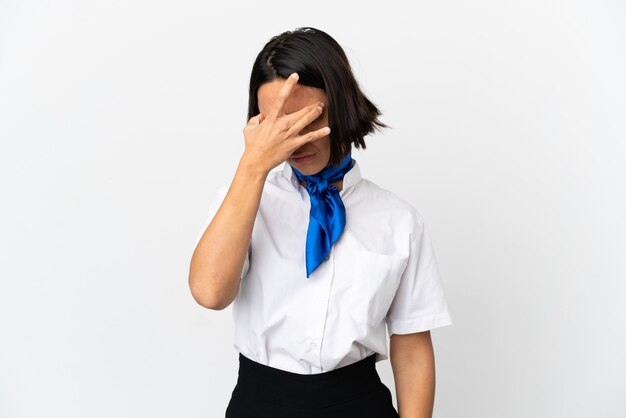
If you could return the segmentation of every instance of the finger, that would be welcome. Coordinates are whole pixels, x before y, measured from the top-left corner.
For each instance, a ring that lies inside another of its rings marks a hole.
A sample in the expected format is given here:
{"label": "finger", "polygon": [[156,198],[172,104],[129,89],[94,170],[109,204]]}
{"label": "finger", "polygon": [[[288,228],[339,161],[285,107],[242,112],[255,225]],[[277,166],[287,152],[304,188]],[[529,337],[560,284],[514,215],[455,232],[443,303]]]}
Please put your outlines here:
{"label": "finger", "polygon": [[318,104],[313,104],[312,106],[308,106],[293,114],[296,118],[293,124],[288,131],[288,135],[290,136],[298,133],[308,125],[319,118],[323,112],[323,107]]}
{"label": "finger", "polygon": [[284,109],[285,103],[292,90],[294,85],[298,83],[298,74],[293,72],[285,82],[281,88],[279,92],[271,110],[268,116],[276,117],[284,115]]}
{"label": "finger", "polygon": [[326,105],[322,102],[318,102],[305,106],[299,110],[290,114],[285,115],[283,118],[288,122],[287,126],[290,127],[294,124],[300,119],[316,108],[316,106],[320,106],[324,107]]}
{"label": "finger", "polygon": [[310,132],[304,135],[298,136],[295,140],[297,144],[296,147],[297,148],[302,145],[315,140],[322,138],[330,133],[330,127],[325,127],[314,131]]}
{"label": "finger", "polygon": [[263,120],[265,117],[266,116],[262,113],[259,113],[259,114],[251,118],[250,119],[247,124],[247,126],[251,126],[250,127],[259,125]]}

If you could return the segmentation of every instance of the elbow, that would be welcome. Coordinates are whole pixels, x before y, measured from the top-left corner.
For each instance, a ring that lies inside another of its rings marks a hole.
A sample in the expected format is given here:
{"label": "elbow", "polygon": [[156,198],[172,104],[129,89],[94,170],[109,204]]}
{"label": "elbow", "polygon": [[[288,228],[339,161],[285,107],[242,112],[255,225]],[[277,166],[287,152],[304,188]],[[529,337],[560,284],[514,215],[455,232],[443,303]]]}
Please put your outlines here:
{"label": "elbow", "polygon": [[225,297],[219,295],[209,289],[205,286],[197,284],[190,275],[189,282],[189,286],[193,299],[201,306],[207,309],[219,311],[224,309],[230,305],[232,301]]}
{"label": "elbow", "polygon": [[198,304],[203,307],[207,309],[218,311],[225,309],[231,303],[226,303],[216,298],[209,297],[204,293],[196,291],[195,292],[192,287],[191,292],[192,296],[196,302]]}
{"label": "elbow", "polygon": [[225,308],[224,304],[217,301],[197,292],[196,293],[192,288],[191,292],[192,296],[197,304],[207,309],[219,311]]}
{"label": "elbow", "polygon": [[227,308],[235,299],[239,289],[240,280],[236,280],[225,277],[217,277],[216,274],[221,275],[225,273],[220,269],[212,269],[205,266],[200,266],[192,260],[189,270],[188,279],[188,284],[193,298],[199,305],[205,308],[218,311]]}

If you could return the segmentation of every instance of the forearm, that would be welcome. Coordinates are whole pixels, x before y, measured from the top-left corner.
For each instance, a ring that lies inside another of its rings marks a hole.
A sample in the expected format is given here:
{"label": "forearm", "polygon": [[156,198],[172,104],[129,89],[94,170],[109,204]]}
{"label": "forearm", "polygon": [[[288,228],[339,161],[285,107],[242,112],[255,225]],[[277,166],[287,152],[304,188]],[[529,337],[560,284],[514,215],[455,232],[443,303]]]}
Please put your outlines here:
{"label": "forearm", "polygon": [[435,390],[435,362],[430,333],[426,332],[402,335],[396,334],[391,336],[390,360],[394,377],[398,407],[400,418],[432,418]]}
{"label": "forearm", "polygon": [[224,309],[235,297],[238,289],[244,262],[251,238],[254,222],[256,218],[265,181],[268,173],[257,170],[243,155],[233,180],[221,205],[199,241],[193,254],[190,266],[189,283],[193,296],[198,303],[210,309]]}

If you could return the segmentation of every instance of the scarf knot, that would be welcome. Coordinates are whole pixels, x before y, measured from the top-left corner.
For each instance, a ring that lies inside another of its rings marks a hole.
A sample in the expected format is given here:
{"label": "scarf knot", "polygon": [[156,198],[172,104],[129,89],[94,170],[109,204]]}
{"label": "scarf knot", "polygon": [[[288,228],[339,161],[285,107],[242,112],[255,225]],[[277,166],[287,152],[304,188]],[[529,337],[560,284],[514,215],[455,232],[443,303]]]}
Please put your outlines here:
{"label": "scarf knot", "polygon": [[[307,181],[307,188],[309,195],[313,195],[321,197],[326,193],[329,188],[337,188],[330,184],[325,178],[320,177],[313,181]],[[313,177],[318,177],[314,175]]]}

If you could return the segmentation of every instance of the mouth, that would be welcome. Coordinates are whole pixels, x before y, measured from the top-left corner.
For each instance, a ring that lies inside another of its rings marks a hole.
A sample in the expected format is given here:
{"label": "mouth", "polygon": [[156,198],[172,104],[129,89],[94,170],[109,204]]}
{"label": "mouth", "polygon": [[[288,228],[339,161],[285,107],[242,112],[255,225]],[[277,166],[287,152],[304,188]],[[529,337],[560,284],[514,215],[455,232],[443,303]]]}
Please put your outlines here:
{"label": "mouth", "polygon": [[300,155],[291,157],[291,160],[296,163],[304,163],[308,162],[312,160],[315,154],[302,154]]}

